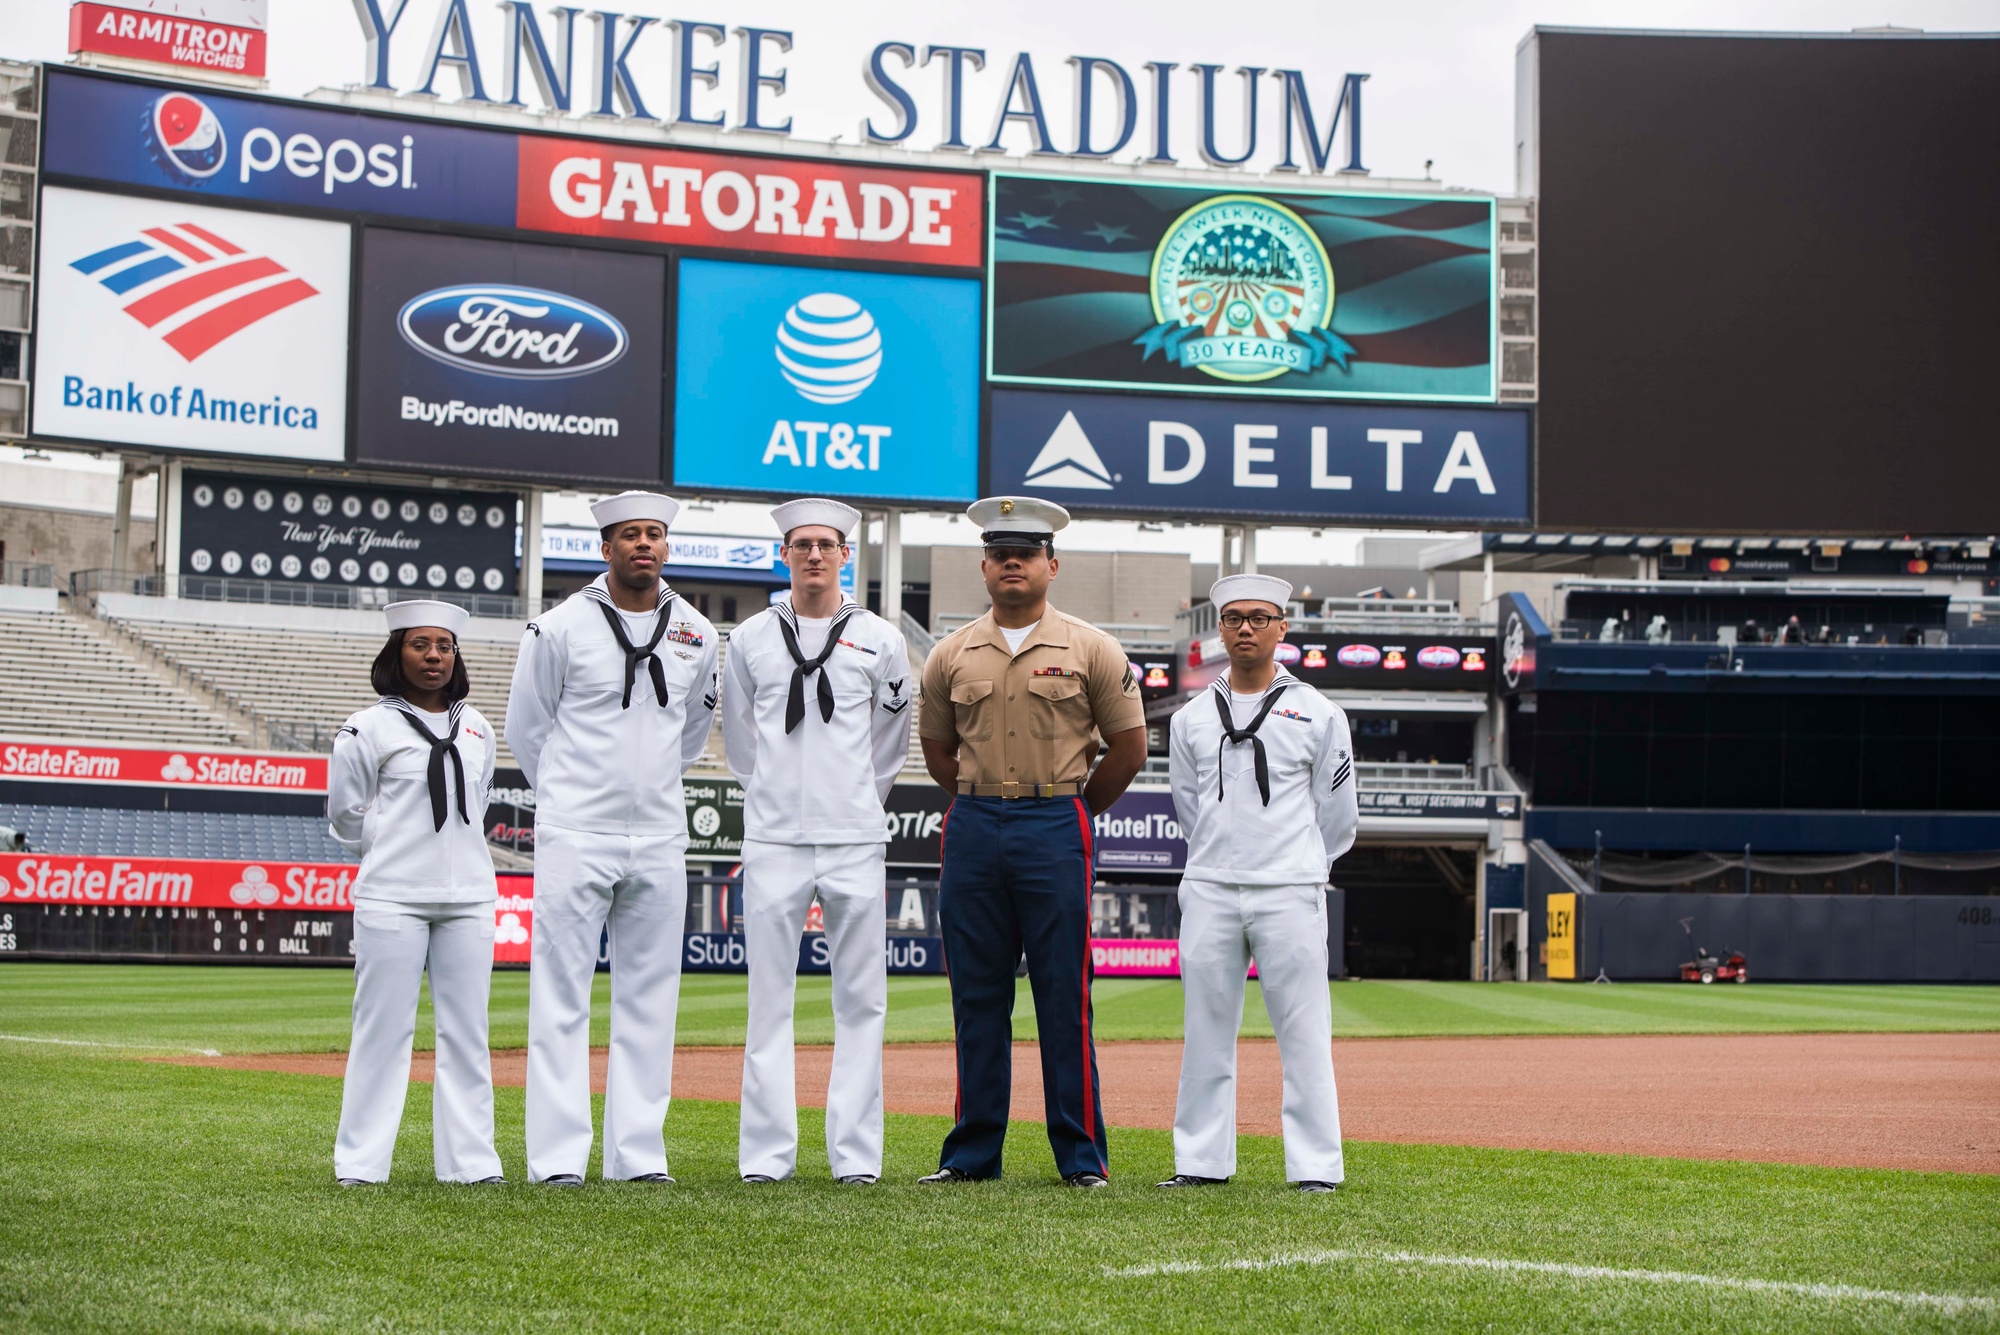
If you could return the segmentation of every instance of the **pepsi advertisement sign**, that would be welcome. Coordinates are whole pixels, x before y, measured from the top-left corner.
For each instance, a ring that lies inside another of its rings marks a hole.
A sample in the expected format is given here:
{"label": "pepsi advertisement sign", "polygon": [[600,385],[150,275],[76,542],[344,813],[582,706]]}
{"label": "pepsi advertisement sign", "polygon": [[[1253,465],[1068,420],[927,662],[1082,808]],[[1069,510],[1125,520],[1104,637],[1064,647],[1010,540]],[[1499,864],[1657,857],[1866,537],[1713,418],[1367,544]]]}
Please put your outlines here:
{"label": "pepsi advertisement sign", "polygon": [[656,484],[661,476],[662,367],[666,261],[659,257],[373,229],[363,232],[356,461],[464,473]]}
{"label": "pepsi advertisement sign", "polygon": [[991,396],[991,492],[1044,496],[1074,511],[1455,525],[1525,525],[1531,514],[1529,415],[1524,409],[1244,401],[995,389]]}
{"label": "pepsi advertisement sign", "polygon": [[924,502],[970,501],[978,496],[980,285],[974,280],[840,271],[688,259],[679,263],[673,483],[680,487],[786,495],[813,494]]}
{"label": "pepsi advertisement sign", "polygon": [[150,188],[196,192],[213,197],[505,227],[516,222],[517,149],[514,136],[421,120],[370,116],[354,112],[49,70],[46,76],[43,168],[47,173]]}

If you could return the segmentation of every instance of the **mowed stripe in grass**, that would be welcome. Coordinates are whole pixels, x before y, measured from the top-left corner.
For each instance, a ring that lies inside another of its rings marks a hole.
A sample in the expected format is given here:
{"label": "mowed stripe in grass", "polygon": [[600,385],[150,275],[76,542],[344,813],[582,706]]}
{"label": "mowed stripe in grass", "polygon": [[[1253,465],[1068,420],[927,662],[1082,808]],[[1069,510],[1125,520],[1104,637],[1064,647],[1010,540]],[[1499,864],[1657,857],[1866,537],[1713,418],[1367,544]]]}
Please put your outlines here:
{"label": "mowed stripe in grass", "polygon": [[[179,1067],[23,1048],[0,1049],[0,1122],[10,1129],[0,1180],[0,1328],[158,1330],[227,1328],[626,1329],[1447,1329],[1991,1330],[1982,1305],[2000,1296],[2000,1178],[1351,1143],[1348,1188],[1329,1198],[1286,1192],[1277,1141],[1246,1137],[1239,1179],[1224,1189],[1162,1193],[1149,1185],[1172,1167],[1167,1133],[1113,1131],[1114,1188],[1090,1194],[1059,1189],[1040,1126],[1021,1125],[1009,1142],[1009,1179],[966,1188],[918,1188],[911,1179],[935,1165],[944,1119],[891,1116],[886,1183],[863,1191],[826,1182],[818,1114],[802,1111],[803,1179],[756,1189],[735,1181],[735,1106],[677,1101],[667,1123],[677,1187],[593,1183],[583,1190],[446,1188],[429,1180],[429,1101],[414,1091],[390,1185],[344,1192],[329,1181],[340,1085],[332,1079]],[[510,1175],[521,1177],[521,1091],[498,1090],[499,1141]],[[1968,1308],[1884,1301],[1852,1289],[1974,1299]],[[1667,1272],[1747,1286],[1661,1282]],[[1494,1264],[1420,1265],[1412,1256]]]}
{"label": "mowed stripe in grass", "polygon": [[[1520,984],[1365,981],[1330,984],[1336,1037],[1685,1033],[2000,1031],[2000,987],[1759,985],[1752,986]],[[351,971],[309,968],[58,964],[17,962],[0,963],[0,1034],[134,1046],[236,1052],[345,1050],[353,983]],[[1100,979],[1093,992],[1099,1040],[1180,1038],[1183,998],[1178,980]],[[683,979],[677,1039],[690,1045],[737,1045],[744,1037],[747,986],[741,975],[688,975]],[[938,976],[890,979],[888,1037],[891,1042],[948,1042],[953,1037],[948,987]],[[492,976],[491,1044],[498,1049],[526,1046],[527,975],[510,969]],[[796,1035],[801,1043],[831,1043],[833,1036],[829,979],[800,978]],[[608,1042],[608,975],[596,978],[592,1043]],[[1245,1009],[1245,1034],[1266,1038],[1272,1033],[1255,982]],[[1017,991],[1016,1036],[1035,1038],[1032,998],[1024,983]],[[433,1045],[427,1001],[420,1016],[418,1046]]]}

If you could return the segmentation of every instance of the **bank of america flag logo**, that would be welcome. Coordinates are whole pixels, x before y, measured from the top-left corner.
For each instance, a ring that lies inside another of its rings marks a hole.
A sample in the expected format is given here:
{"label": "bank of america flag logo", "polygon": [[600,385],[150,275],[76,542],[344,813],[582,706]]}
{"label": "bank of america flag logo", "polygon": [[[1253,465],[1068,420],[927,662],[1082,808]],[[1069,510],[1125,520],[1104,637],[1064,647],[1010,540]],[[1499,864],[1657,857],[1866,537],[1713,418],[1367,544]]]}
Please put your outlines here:
{"label": "bank of america flag logo", "polygon": [[270,315],[318,294],[317,289],[270,257],[255,255],[192,221],[144,229],[137,238],[71,261],[70,268],[90,277],[124,301],[123,310],[158,336],[191,363],[215,346]]}

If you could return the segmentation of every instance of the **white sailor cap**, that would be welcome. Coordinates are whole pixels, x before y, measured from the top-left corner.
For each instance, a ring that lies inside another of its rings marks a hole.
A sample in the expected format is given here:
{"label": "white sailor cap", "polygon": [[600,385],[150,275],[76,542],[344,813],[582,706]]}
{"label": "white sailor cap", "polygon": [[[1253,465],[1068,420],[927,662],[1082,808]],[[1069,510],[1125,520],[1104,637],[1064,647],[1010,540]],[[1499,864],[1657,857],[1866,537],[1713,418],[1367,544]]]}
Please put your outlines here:
{"label": "white sailor cap", "polygon": [[794,529],[808,525],[829,527],[839,533],[844,542],[850,537],[861,518],[861,513],[853,507],[834,500],[822,498],[800,498],[776,506],[769,512],[782,534],[788,536]]}
{"label": "white sailor cap", "polygon": [[383,609],[390,631],[407,630],[426,626],[435,627],[448,631],[455,637],[461,634],[469,620],[469,612],[461,606],[440,600],[418,599],[390,603]]}
{"label": "white sailor cap", "polygon": [[987,546],[1004,545],[1036,546],[1051,543],[1054,533],[1069,525],[1070,515],[1065,508],[1051,501],[1038,498],[1013,496],[980,499],[968,507],[967,515],[982,532],[982,543]]}
{"label": "white sailor cap", "polygon": [[1266,574],[1247,573],[1226,576],[1216,581],[1210,588],[1210,601],[1219,610],[1231,603],[1241,601],[1256,601],[1270,603],[1284,614],[1291,599],[1293,587],[1288,581]]}
{"label": "white sailor cap", "polygon": [[672,497],[646,491],[629,490],[593,503],[590,507],[598,529],[638,520],[654,520],[669,528],[681,507]]}

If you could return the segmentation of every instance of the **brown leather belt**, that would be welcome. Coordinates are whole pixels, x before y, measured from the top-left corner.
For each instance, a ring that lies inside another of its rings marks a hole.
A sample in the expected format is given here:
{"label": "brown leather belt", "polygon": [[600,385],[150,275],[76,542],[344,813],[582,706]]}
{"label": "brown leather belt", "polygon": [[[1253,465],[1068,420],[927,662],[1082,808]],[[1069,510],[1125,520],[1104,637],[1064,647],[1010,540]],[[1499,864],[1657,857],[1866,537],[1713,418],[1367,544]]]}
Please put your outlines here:
{"label": "brown leather belt", "polygon": [[1083,784],[1079,782],[1030,784],[1010,781],[997,783],[974,783],[967,781],[958,781],[957,794],[1007,799],[1073,797],[1082,795]]}

